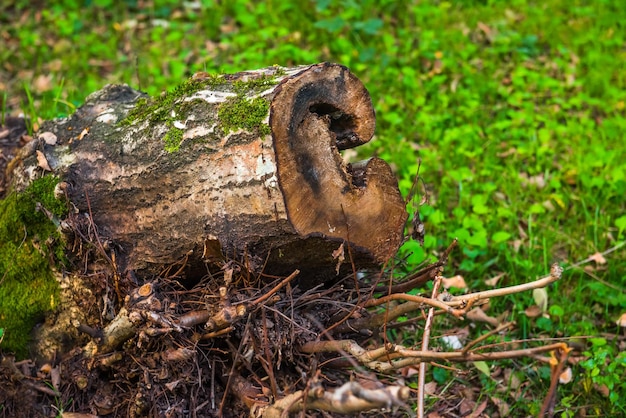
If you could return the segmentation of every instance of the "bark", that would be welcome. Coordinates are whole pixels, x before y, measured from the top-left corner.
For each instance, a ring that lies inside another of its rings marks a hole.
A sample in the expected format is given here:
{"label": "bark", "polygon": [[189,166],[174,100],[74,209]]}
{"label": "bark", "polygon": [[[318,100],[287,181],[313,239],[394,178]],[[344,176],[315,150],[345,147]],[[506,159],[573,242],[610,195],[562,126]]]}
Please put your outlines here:
{"label": "bark", "polygon": [[339,151],[369,142],[374,132],[375,117],[369,94],[360,81],[344,67],[333,63],[284,69],[277,67],[216,77],[199,73],[174,91],[153,100],[125,85],[110,85],[86,98],[86,103],[69,118],[46,122],[13,173],[13,185],[18,189],[49,169],[62,180],[60,187],[78,213],[90,215],[101,237],[116,251],[115,258],[121,269],[156,273],[166,266],[185,260],[188,274],[205,270],[203,264],[228,257],[243,261],[253,273],[287,274],[299,267],[304,278],[314,276],[325,278],[335,275],[340,254],[332,252],[346,242],[344,270],[348,270],[350,255],[358,267],[378,265],[392,257],[401,243],[407,212],[390,166],[378,158],[353,164],[344,163]]}

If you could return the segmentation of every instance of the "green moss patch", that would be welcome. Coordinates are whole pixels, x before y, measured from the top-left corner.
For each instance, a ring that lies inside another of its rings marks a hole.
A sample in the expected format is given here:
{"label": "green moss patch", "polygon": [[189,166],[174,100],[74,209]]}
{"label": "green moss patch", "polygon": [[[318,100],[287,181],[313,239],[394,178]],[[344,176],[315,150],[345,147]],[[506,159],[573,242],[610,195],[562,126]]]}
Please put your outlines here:
{"label": "green moss patch", "polygon": [[268,125],[262,122],[267,116],[269,108],[269,103],[266,99],[258,97],[253,99],[249,99],[239,96],[230,99],[221,104],[218,112],[218,116],[223,128],[226,133],[240,128],[248,130],[258,129],[260,134],[267,135],[271,132]]}
{"label": "green moss patch", "polygon": [[179,99],[206,88],[227,91],[231,89],[237,95],[221,104],[218,111],[220,126],[226,133],[239,129],[253,130],[258,129],[261,135],[266,135],[270,133],[270,127],[263,122],[269,110],[269,101],[258,97],[250,100],[249,96],[259,93],[276,84],[276,76],[284,75],[284,70],[277,68],[273,76],[264,75],[245,81],[237,80],[230,84],[223,75],[211,75],[198,79],[190,78],[171,91],[154,98],[138,100],[135,106],[124,119],[120,121],[120,125],[129,125],[142,121],[147,121],[151,124],[164,122],[169,129],[164,138],[164,149],[168,152],[175,152],[179,150],[182,140],[183,130],[174,127],[174,121],[183,119],[189,108],[189,103],[182,103]]}
{"label": "green moss patch", "polygon": [[179,150],[182,141],[183,135],[183,130],[179,129],[180,128],[171,127],[167,133],[164,138],[164,144],[165,142],[164,149],[168,152],[175,152]]}
{"label": "green moss patch", "polygon": [[0,328],[4,329],[5,335],[0,348],[14,352],[21,357],[27,355],[27,347],[30,332],[36,323],[43,318],[44,314],[57,306],[59,299],[59,286],[54,278],[50,267],[53,260],[64,261],[63,244],[55,223],[44,213],[43,208],[56,218],[67,214],[67,205],[54,197],[54,189],[59,180],[53,176],[46,176],[35,181],[23,192],[18,194],[13,192],[0,202]]}

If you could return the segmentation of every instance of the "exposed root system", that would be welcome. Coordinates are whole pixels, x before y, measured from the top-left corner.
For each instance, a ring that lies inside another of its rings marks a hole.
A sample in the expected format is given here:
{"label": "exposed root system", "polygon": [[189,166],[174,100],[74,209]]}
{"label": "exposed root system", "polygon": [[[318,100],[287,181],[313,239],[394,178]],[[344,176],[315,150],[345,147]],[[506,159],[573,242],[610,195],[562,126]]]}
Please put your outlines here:
{"label": "exposed root system", "polygon": [[[470,309],[485,302],[486,298],[546,285],[560,277],[560,267],[554,266],[550,275],[521,289],[471,294],[456,298],[442,298],[411,295],[408,291],[431,280],[437,280],[448,255],[448,250],[438,262],[393,283],[386,272],[363,272],[306,290],[298,281],[298,271],[284,278],[251,278],[244,266],[231,261],[208,273],[194,285],[182,277],[166,275],[139,282],[132,273],[120,278],[115,271],[105,274],[80,276],[94,305],[87,315],[71,323],[81,336],[59,346],[54,357],[41,359],[40,364],[4,357],[0,369],[0,397],[6,400],[0,416],[54,416],[60,411],[78,413],[82,416],[149,417],[285,417],[292,413],[305,411],[306,416],[323,416],[361,413],[370,416],[410,415],[417,394],[405,384],[400,371],[424,362],[449,362],[491,360],[535,355],[546,351],[567,352],[565,344],[554,344],[534,349],[488,352],[480,350],[479,341],[471,342],[465,349],[446,352],[419,350],[386,340],[384,330],[404,326],[397,319],[411,315],[419,320],[431,309],[433,314],[449,314],[453,318],[463,317]],[[415,321],[407,321],[404,328],[415,327]],[[117,302],[117,291],[124,295],[122,303]],[[105,285],[114,279],[117,285]]]}

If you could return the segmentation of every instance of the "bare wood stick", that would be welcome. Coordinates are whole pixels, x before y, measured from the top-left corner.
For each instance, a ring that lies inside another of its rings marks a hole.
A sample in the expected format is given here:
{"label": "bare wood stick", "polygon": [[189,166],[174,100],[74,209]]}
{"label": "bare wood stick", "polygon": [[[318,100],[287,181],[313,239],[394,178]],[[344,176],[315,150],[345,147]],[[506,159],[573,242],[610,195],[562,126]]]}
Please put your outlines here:
{"label": "bare wood stick", "polygon": [[404,406],[410,394],[410,388],[402,386],[390,386],[377,389],[366,389],[356,382],[348,382],[333,391],[315,390],[309,391],[309,396],[305,396],[304,391],[299,391],[285,397],[264,409],[262,413],[262,418],[279,418],[291,413],[303,411],[307,409],[313,409],[330,412],[348,414],[394,406]]}
{"label": "bare wood stick", "polygon": [[488,361],[526,357],[559,349],[566,349],[567,345],[561,342],[540,347],[497,352],[481,353],[473,351],[465,353],[461,351],[447,352],[440,352],[412,350],[399,345],[392,345],[386,348],[389,353],[395,353],[400,354],[394,360],[385,362],[376,360],[379,356],[377,350],[369,351],[362,348],[353,340],[336,340],[334,341],[322,341],[306,343],[300,347],[300,351],[304,353],[336,352],[344,351],[352,355],[363,365],[379,372],[389,372],[406,366],[419,364],[424,361],[440,361],[463,362],[484,360]]}
{"label": "bare wood stick", "polygon": [[560,279],[563,271],[562,267],[555,263],[551,267],[550,274],[537,280],[519,285],[468,294],[464,295],[454,296],[451,301],[446,303],[449,306],[457,306],[471,300],[477,300],[508,295],[545,287],[554,282]]}
{"label": "bare wood stick", "polygon": [[557,350],[558,362],[556,366],[552,368],[551,382],[548,393],[545,398],[540,412],[538,417],[543,417],[547,415],[551,417],[554,415],[554,406],[556,399],[556,391],[559,380],[565,366],[569,353],[572,349],[566,348]]}
{"label": "bare wood stick", "polygon": [[[426,373],[426,361],[419,364],[418,387],[418,400],[417,413],[419,418],[423,418],[424,414],[425,377]],[[422,341],[422,351],[428,351],[430,334],[432,324],[434,316],[434,309],[432,306],[428,312],[425,323]],[[431,296],[433,300],[437,298],[439,287],[442,281],[442,277],[438,274],[435,279]]]}
{"label": "bare wood stick", "polygon": [[378,306],[393,300],[402,300],[420,303],[421,304],[442,309],[458,318],[462,316],[466,311],[463,309],[455,309],[448,304],[439,300],[417,295],[403,294],[391,294],[381,298],[368,300],[363,306],[366,307]]}
{"label": "bare wood stick", "polygon": [[253,301],[250,304],[251,307],[261,304],[271,297],[271,296],[277,292],[283,287],[297,276],[301,272],[297,269],[277,285],[264,295]]}

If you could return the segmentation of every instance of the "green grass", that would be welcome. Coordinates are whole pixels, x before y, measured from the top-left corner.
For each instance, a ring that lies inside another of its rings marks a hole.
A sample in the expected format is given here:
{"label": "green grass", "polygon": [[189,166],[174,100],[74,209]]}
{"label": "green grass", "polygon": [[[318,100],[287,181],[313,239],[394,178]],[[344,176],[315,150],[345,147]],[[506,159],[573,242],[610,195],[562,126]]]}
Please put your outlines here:
{"label": "green grass", "polygon": [[[472,289],[484,289],[484,279],[505,272],[499,285],[517,284],[545,274],[554,261],[567,266],[626,241],[626,29],[626,10],[619,1],[548,0],[544,1],[346,1],[320,0],[305,2],[287,0],[252,3],[248,1],[206,2],[199,8],[162,1],[148,2],[98,0],[52,4],[38,11],[22,0],[0,7],[4,47],[0,49],[0,90],[4,90],[2,114],[21,112],[46,119],[71,113],[89,93],[108,83],[128,83],[153,95],[170,90],[196,71],[233,72],[277,64],[287,66],[328,60],[346,65],[367,85],[375,105],[378,123],[376,140],[361,149],[362,156],[377,154],[394,165],[403,193],[408,193],[421,158],[421,173],[429,201],[419,209],[428,233],[423,248],[410,241],[402,250],[408,270],[445,248],[455,236],[459,239],[459,250],[454,252],[447,274],[462,274]],[[626,369],[623,347],[609,336],[621,333],[614,322],[626,309],[626,253],[623,248],[608,255],[606,264],[567,270],[562,280],[548,289],[550,316],[530,319],[522,311],[533,303],[531,294],[512,296],[493,301],[490,313],[509,312],[508,318],[519,322],[516,338],[606,335],[587,344],[585,361],[574,366],[574,382],[559,388],[563,417],[585,405],[588,413],[623,414],[626,408],[626,384],[620,381]],[[537,372],[528,390],[540,400],[548,384]],[[540,402],[508,400],[523,415],[536,412]],[[592,384],[605,384],[614,393],[607,399]]]}

